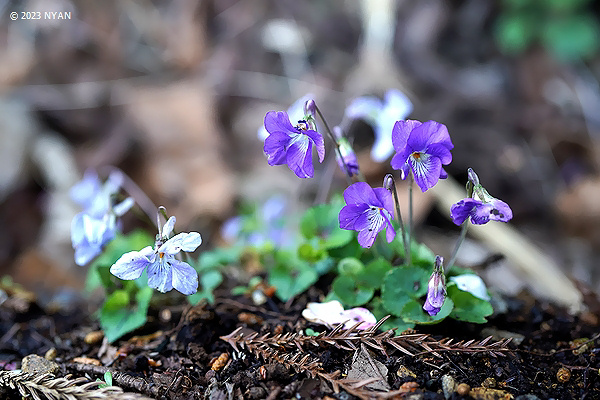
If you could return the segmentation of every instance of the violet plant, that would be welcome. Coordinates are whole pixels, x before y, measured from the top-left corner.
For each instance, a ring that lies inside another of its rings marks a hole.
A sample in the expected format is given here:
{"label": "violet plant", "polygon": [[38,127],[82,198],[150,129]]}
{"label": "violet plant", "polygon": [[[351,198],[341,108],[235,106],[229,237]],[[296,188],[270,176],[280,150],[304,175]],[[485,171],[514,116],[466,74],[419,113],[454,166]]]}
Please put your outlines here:
{"label": "violet plant", "polygon": [[[386,315],[392,315],[383,328],[398,328],[398,332],[416,325],[437,323],[448,317],[482,324],[493,311],[484,282],[471,271],[454,267],[457,251],[465,236],[469,223],[482,224],[492,221],[508,222],[513,214],[507,204],[491,196],[480,183],[474,171],[468,170],[467,197],[453,205],[450,211],[453,222],[461,227],[461,234],[448,264],[424,245],[416,242],[412,225],[412,188],[415,183],[424,192],[448,176],[444,169],[452,160],[453,143],[446,127],[438,122],[405,120],[412,107],[406,96],[395,90],[387,92],[385,102],[372,97],[355,99],[345,113],[346,120],[330,129],[315,101],[309,97],[303,98],[287,111],[269,111],[258,136],[264,136],[264,150],[268,163],[273,166],[286,165],[298,178],[314,178],[314,152],[321,163],[326,153],[325,136],[331,141],[337,162],[348,183],[342,194],[333,194],[329,202],[311,207],[301,216],[290,215],[282,198],[274,197],[261,206],[252,206],[223,225],[222,236],[231,244],[203,252],[196,261],[188,255],[202,244],[200,233],[175,232],[175,216],[168,217],[164,207],[156,208],[127,176],[115,169],[104,183],[91,171],[73,188],[72,197],[85,209],[72,220],[72,239],[77,264],[83,265],[91,262],[87,285],[89,290],[103,288],[107,297],[98,314],[100,324],[110,342],[144,325],[151,298],[176,290],[194,304],[203,299],[214,301],[213,290],[223,282],[221,267],[237,263],[263,266],[267,275],[253,277],[247,287],[235,287],[231,294],[249,295],[256,304],[265,304],[274,310],[278,308],[271,296],[288,303],[315,284],[327,273],[333,281],[323,304],[311,303],[304,314],[311,321],[328,325],[362,323],[357,329],[366,329]],[[372,156],[380,162],[391,157],[391,166],[409,186],[409,218],[406,223],[402,220],[394,175],[386,174],[380,187],[372,187],[361,174],[357,156],[343,130],[348,118],[363,118],[373,126],[376,138]],[[119,220],[135,203],[153,223],[155,214],[158,233],[154,239],[142,230],[121,234]]]}
{"label": "violet plant", "polygon": [[[345,118],[364,118],[374,127],[378,157],[382,160],[391,157],[391,168],[400,171],[399,178],[409,182],[409,219],[406,224],[402,221],[394,176],[389,174],[384,178],[382,187],[373,187],[364,181],[350,140],[344,136],[341,126],[345,126],[344,121],[330,130],[314,100],[308,99],[296,126],[283,111],[270,111],[265,118],[266,139],[264,148],[270,165],[285,164],[301,178],[314,177],[311,149],[314,143],[321,163],[325,155],[325,135],[331,139],[339,166],[349,181],[342,197],[334,195],[329,204],[319,204],[307,210],[300,222],[302,237],[295,246],[284,248],[273,246],[260,249],[258,257],[267,270],[267,282],[276,287],[276,294],[282,301],[288,301],[315,283],[322,274],[333,274],[333,283],[325,301],[337,300],[345,308],[364,306],[379,318],[391,314],[384,328],[397,327],[401,331],[419,324],[437,323],[448,317],[465,321],[483,323],[493,311],[484,283],[474,272],[453,266],[458,248],[464,239],[469,222],[482,224],[492,220],[506,222],[512,218],[510,207],[487,193],[473,171],[469,168],[468,196],[452,207],[451,216],[454,222],[462,227],[460,236],[450,261],[444,270],[443,258],[435,255],[426,246],[415,241],[412,225],[412,188],[415,183],[423,192],[435,186],[439,180],[448,177],[443,167],[451,163],[453,144],[446,126],[435,121],[404,120],[412,105],[395,91],[389,91],[384,102],[371,97],[355,99],[346,111]],[[294,143],[302,140],[305,145],[294,148]],[[376,238],[385,230],[385,240]],[[301,156],[297,155],[297,148],[302,148]],[[320,118],[318,130],[315,119]]]}
{"label": "violet plant", "polygon": [[[164,207],[155,208],[143,193],[122,171],[112,169],[107,180],[102,182],[95,171],[86,172],[84,179],[72,188],[71,197],[85,209],[75,216],[72,223],[72,238],[76,264],[83,265],[90,263],[86,285],[88,291],[102,289],[105,293],[105,300],[97,315],[98,319],[107,339],[111,342],[145,324],[150,303],[156,291],[166,293],[174,289],[187,297],[190,303],[194,304],[204,298],[213,301],[212,290],[222,282],[222,276],[214,264],[196,262],[186,255],[196,250],[202,242],[201,235],[196,232],[175,234],[175,217],[168,218]],[[122,235],[119,218],[134,206],[133,194],[140,198],[135,203],[153,221],[151,214],[156,209],[156,224],[158,232],[154,241],[145,231],[137,230]],[[164,225],[159,222],[161,214],[166,219]],[[123,191],[130,195],[125,197]]]}

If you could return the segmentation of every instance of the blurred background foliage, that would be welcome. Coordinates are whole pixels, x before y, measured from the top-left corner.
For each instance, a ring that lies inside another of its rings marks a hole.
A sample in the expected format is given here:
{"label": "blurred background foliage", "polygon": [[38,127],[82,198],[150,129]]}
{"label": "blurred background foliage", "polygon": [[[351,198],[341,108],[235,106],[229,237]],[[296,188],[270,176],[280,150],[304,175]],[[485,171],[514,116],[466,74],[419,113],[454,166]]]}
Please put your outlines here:
{"label": "blurred background foliage", "polygon": [[[256,132],[268,110],[284,110],[296,99],[311,92],[332,126],[340,122],[346,105],[357,95],[382,95],[389,87],[403,90],[416,106],[411,118],[422,120],[434,119],[447,125],[455,145],[453,162],[446,171],[463,184],[468,166],[475,169],[491,194],[509,202],[515,213],[513,224],[543,248],[570,275],[599,289],[600,201],[600,100],[598,42],[598,4],[584,0],[510,0],[418,1],[368,0],[356,1],[230,0],[134,1],[0,0],[0,273],[44,295],[55,296],[56,288],[72,288],[75,294],[83,287],[84,269],[75,267],[69,236],[71,219],[78,210],[67,194],[86,168],[115,165],[127,172],[156,204],[164,204],[183,230],[199,230],[205,239],[200,251],[222,242],[219,231],[223,222],[238,213],[239,204],[263,203],[274,194],[286,195],[290,212],[299,212],[318,199],[326,198],[330,182],[335,193],[344,189],[345,181],[332,157],[319,167],[313,180],[299,180],[286,168],[268,167]],[[457,232],[447,210],[437,209],[434,195],[427,193],[417,196],[418,236],[437,253],[447,256]],[[375,186],[390,169],[389,163],[373,163],[368,156],[374,133],[368,125],[358,120],[347,128],[354,140],[363,172]],[[515,293],[524,285],[501,260],[483,271],[488,284]],[[9,20],[12,11],[71,11],[71,20]],[[470,240],[458,261],[466,265],[484,265],[491,251]],[[130,215],[124,220],[124,231],[152,226],[142,216]]]}

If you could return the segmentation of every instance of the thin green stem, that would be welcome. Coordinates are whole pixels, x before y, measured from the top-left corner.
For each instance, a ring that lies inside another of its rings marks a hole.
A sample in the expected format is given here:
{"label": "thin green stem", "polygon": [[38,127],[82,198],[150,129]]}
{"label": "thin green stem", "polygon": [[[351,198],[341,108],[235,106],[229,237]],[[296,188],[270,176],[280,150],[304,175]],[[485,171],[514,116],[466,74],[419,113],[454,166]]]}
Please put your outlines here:
{"label": "thin green stem", "polygon": [[392,193],[394,200],[396,213],[398,217],[398,220],[400,225],[402,241],[405,252],[407,258],[409,253],[408,241],[407,243],[406,233],[402,217],[399,201],[398,195],[396,189],[395,182],[391,174],[387,174],[385,178],[384,177],[384,182],[389,182],[388,186],[384,184]]}
{"label": "thin green stem", "polygon": [[459,238],[458,238],[449,262],[447,265],[448,266],[447,270],[451,269],[457,257],[458,251],[464,240],[465,239],[469,221],[468,217],[462,224],[461,226],[461,230]]}
{"label": "thin green stem", "polygon": [[346,178],[349,187],[352,183],[352,179],[348,175],[347,171],[349,171],[348,167],[344,159],[340,150],[339,145],[322,114],[318,106],[315,105],[315,109],[319,117],[323,123],[326,131],[328,135],[333,142],[338,156],[342,162],[344,166],[345,172],[344,174]]}
{"label": "thin green stem", "polygon": [[413,220],[413,181],[412,170],[409,174],[409,221],[407,229],[408,233],[408,250],[407,258],[409,267],[411,264],[411,251],[410,253],[412,237],[413,228],[412,230]]}

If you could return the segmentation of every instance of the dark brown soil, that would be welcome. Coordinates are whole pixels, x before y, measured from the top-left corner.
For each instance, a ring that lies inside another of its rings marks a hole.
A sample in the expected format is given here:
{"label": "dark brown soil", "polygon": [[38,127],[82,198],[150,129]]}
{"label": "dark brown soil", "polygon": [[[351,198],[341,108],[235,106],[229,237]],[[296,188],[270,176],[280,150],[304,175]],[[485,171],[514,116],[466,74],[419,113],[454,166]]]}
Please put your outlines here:
{"label": "dark brown soil", "polygon": [[[242,326],[245,332],[274,333],[297,332],[308,327],[321,332],[325,329],[297,317],[312,293],[300,298],[289,306],[272,302],[270,308],[255,307],[246,297],[218,298],[214,305],[203,304],[193,307],[173,307],[154,311],[143,328],[114,344],[118,349],[113,357],[99,357],[102,341],[90,345],[84,341],[86,334],[99,328],[79,311],[66,315],[57,313],[49,315],[33,303],[18,310],[11,298],[0,305],[0,359],[5,367],[20,368],[20,359],[29,354],[44,355],[51,347],[56,349],[55,361],[60,365],[61,373],[100,379],[106,370],[113,371],[113,383],[128,391],[135,391],[159,399],[317,399],[355,399],[341,387],[337,394],[327,380],[310,374],[310,368],[295,370],[293,362],[286,362],[284,352],[264,360],[248,351],[236,351],[220,338]],[[524,297],[503,299],[508,312],[494,316],[485,326],[452,321],[418,329],[418,333],[428,333],[437,339],[448,338],[479,341],[489,335],[515,338],[509,346],[513,354],[494,356],[487,353],[440,352],[439,356],[429,353],[411,357],[387,347],[387,356],[376,350],[370,355],[388,368],[387,381],[392,391],[403,391],[396,398],[444,399],[442,382],[453,378],[461,393],[448,393],[452,399],[467,398],[507,398],[536,399],[518,396],[529,394],[541,399],[600,399],[600,350],[596,317],[590,314],[575,317],[556,307]],[[327,374],[337,371],[346,374],[352,363],[354,353],[328,344],[305,351],[311,358],[318,361],[320,370]],[[72,362],[76,356],[103,360],[102,366]],[[376,394],[363,387],[353,394],[369,393]],[[400,369],[411,373],[402,377],[397,373]]]}

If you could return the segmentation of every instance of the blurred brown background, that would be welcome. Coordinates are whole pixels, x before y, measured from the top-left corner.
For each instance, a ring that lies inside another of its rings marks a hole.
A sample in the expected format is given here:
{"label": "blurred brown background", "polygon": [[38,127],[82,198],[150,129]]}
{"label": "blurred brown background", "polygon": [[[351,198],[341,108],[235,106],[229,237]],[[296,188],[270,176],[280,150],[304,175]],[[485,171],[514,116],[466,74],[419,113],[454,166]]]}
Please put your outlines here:
{"label": "blurred brown background", "polygon": [[[597,262],[600,240],[600,103],[598,41],[576,22],[574,40],[571,31],[551,35],[567,13],[585,18],[594,34],[598,7],[587,1],[570,2],[562,13],[533,0],[520,9],[516,1],[417,1],[365,0],[361,1],[225,0],[197,1],[0,1],[0,276],[8,274],[36,291],[64,285],[80,287],[84,271],[74,265],[70,239],[70,220],[78,210],[67,194],[86,168],[115,165],[127,172],[152,199],[178,218],[180,228],[200,230],[208,247],[216,242],[221,222],[235,214],[240,199],[264,200],[270,193],[281,192],[291,195],[298,210],[312,203],[328,162],[318,167],[313,180],[299,180],[286,167],[268,167],[256,132],[268,110],[285,110],[296,98],[312,92],[332,126],[340,122],[345,105],[356,96],[370,94],[381,96],[390,87],[402,89],[416,105],[411,118],[446,123],[455,145],[453,162],[446,170],[462,184],[469,166],[475,169],[490,193],[508,202],[514,210],[514,224],[561,265],[567,273],[599,289],[600,275]],[[420,232],[432,247],[447,251],[446,238],[456,236],[457,230],[427,196],[420,198]],[[376,164],[368,159],[374,132],[359,120],[351,126],[364,171],[377,186],[390,163]],[[71,12],[70,20],[9,20],[12,12]],[[527,31],[532,24],[518,24],[532,15],[544,24],[539,33]],[[338,170],[332,182],[335,191],[344,190],[344,178]],[[125,219],[125,231],[136,225],[149,227],[130,216]],[[560,48],[564,35],[573,43]],[[477,243],[471,243],[470,251],[477,255]]]}

